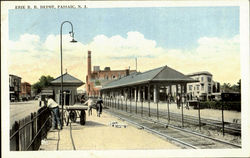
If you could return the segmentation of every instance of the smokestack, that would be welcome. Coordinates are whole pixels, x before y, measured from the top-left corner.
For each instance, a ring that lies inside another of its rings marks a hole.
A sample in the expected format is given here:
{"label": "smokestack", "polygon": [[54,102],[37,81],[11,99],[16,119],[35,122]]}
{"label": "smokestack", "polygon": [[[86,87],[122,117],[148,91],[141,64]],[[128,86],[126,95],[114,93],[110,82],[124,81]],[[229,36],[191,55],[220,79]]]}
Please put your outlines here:
{"label": "smokestack", "polygon": [[91,73],[91,51],[88,51],[88,57],[87,61],[88,65],[88,79],[90,79]]}

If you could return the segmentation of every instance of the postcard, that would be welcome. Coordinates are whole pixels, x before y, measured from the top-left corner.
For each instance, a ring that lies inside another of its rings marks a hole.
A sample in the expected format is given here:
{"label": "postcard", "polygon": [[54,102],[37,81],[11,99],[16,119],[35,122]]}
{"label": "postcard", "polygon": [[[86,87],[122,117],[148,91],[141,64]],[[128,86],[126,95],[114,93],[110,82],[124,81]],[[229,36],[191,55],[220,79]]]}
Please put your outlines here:
{"label": "postcard", "polygon": [[39,1],[1,2],[1,49],[2,129],[2,147],[5,157],[118,157],[250,157],[249,148],[249,80],[249,1],[241,1],[111,1]]}

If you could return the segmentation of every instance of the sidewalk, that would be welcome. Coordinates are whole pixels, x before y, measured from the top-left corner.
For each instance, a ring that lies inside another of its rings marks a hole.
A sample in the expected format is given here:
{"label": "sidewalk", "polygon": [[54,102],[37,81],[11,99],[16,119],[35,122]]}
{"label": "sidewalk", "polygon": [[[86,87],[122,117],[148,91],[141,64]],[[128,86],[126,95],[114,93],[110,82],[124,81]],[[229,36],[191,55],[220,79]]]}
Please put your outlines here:
{"label": "sidewalk", "polygon": [[[64,126],[63,130],[53,130],[49,131],[48,135],[46,140],[43,140],[40,149],[41,150],[49,151],[54,150],[74,150],[72,142],[70,133],[72,132],[73,141],[76,150],[114,150],[119,149],[123,150],[138,149],[178,149],[181,148],[168,142],[154,135],[143,130],[137,128],[123,121],[117,119],[108,114],[104,113],[99,117],[96,116],[96,112],[93,110],[93,115],[86,118],[86,124],[83,126],[81,126],[78,119],[76,123],[72,123],[71,126]],[[109,124],[114,121],[120,123],[118,124],[127,125],[125,129],[124,127],[119,128],[113,127]]]}

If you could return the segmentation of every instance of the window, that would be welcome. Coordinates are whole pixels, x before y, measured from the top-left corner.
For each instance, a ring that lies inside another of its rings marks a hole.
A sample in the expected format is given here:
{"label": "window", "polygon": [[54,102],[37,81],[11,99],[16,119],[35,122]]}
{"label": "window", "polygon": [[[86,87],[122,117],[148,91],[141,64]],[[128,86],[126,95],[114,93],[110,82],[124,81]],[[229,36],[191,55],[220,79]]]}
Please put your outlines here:
{"label": "window", "polygon": [[201,90],[204,91],[204,85],[202,83],[201,87]]}
{"label": "window", "polygon": [[189,89],[191,92],[192,88],[192,85],[189,85]]}
{"label": "window", "polygon": [[211,77],[207,77],[207,81],[210,82],[211,82]]}
{"label": "window", "polygon": [[211,85],[209,83],[208,88],[208,93],[211,94]]}
{"label": "window", "polygon": [[202,83],[204,80],[202,76],[201,79]]}
{"label": "window", "polygon": [[200,85],[197,85],[197,90],[199,90]]}

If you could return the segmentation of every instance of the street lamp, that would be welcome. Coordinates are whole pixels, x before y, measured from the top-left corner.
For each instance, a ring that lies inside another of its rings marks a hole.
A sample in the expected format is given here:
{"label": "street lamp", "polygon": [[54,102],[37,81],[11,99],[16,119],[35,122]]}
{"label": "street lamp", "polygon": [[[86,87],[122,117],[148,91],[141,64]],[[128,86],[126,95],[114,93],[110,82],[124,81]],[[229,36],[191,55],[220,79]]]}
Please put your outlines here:
{"label": "street lamp", "polygon": [[69,42],[75,43],[77,42],[74,38],[73,26],[71,22],[69,21],[65,21],[61,23],[60,32],[60,45],[61,61],[61,102],[62,108],[61,121],[62,127],[63,125],[63,103],[64,105],[63,98],[63,72],[62,57],[62,30],[63,24],[68,23],[71,25],[71,31],[69,33],[72,38],[73,39]]}

